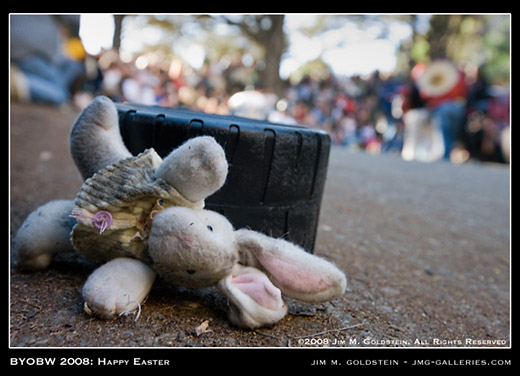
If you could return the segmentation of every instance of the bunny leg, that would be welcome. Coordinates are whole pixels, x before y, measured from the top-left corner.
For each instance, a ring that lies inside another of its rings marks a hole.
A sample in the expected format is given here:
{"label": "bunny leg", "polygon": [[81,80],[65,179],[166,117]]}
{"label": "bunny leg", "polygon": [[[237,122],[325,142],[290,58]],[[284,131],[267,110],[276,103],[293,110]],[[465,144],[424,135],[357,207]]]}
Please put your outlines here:
{"label": "bunny leg", "polygon": [[56,200],[43,205],[31,213],[25,220],[19,229],[13,241],[13,253],[18,255],[18,266],[23,269],[30,270],[38,270],[46,268],[51,262],[54,254],[59,252],[74,251],[70,241],[70,233],[76,221],[68,216],[74,207],[74,200]]}
{"label": "bunny leg", "polygon": [[288,308],[282,298],[281,291],[273,285],[264,273],[257,269],[252,267],[246,267],[236,264],[232,274],[221,280],[218,285],[221,291],[228,297],[230,309],[229,318],[232,323],[240,327],[252,329],[265,326],[273,325],[284,317],[287,313]]}
{"label": "bunny leg", "polygon": [[141,304],[147,296],[154,282],[156,275],[148,266],[138,260],[127,258],[116,258],[101,266],[92,273],[87,280],[82,290],[82,295],[85,301],[85,309],[89,314],[93,313],[102,317],[111,317],[118,315],[137,312],[137,319],[140,313]]}
{"label": "bunny leg", "polygon": [[155,176],[164,180],[177,189],[183,196],[192,201],[196,202],[204,199],[212,194],[222,187],[226,179],[228,171],[228,166],[224,151],[214,138],[209,136],[201,136],[189,140],[179,147],[171,152],[163,161],[157,170]]}
{"label": "bunny leg", "polygon": [[118,161],[132,156],[124,144],[119,129],[119,122],[117,110],[114,103],[108,98],[104,96],[98,96],[80,113],[73,126],[70,136],[70,150],[74,161],[84,180],[88,178],[101,169],[109,165]]}

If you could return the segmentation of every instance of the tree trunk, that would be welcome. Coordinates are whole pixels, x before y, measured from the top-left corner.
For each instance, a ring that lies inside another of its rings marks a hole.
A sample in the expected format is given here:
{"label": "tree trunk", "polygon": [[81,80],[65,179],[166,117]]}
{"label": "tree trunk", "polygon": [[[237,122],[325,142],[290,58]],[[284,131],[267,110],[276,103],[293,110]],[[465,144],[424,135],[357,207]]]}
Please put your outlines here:
{"label": "tree trunk", "polygon": [[282,83],[279,74],[280,64],[282,55],[285,45],[283,30],[284,19],[284,15],[271,15],[269,17],[272,23],[269,31],[264,41],[265,53],[265,68],[260,72],[259,79],[261,86],[267,89],[271,89],[278,95],[283,95],[283,90]]}
{"label": "tree trunk", "polygon": [[113,46],[112,48],[117,51],[119,51],[121,43],[121,34],[123,18],[126,16],[124,15],[114,15],[114,20],[115,26],[113,40]]}

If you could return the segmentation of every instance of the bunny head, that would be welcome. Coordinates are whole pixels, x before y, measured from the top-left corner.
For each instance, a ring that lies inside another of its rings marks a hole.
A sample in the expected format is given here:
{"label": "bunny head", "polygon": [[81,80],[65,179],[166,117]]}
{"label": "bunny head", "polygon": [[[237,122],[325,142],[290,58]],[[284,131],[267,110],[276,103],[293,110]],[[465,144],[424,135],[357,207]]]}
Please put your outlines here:
{"label": "bunny head", "polygon": [[321,302],[337,298],[346,290],[346,280],[344,274],[328,261],[308,253],[293,243],[280,239],[275,239],[260,233],[245,229],[236,231],[225,217],[212,211],[175,207],[164,210],[155,217],[149,240],[149,252],[154,262],[152,268],[163,278],[174,284],[190,287],[204,287],[216,284],[228,298],[230,303],[230,320],[239,327],[253,328],[273,324],[281,319],[288,312],[283,296],[307,302]]}
{"label": "bunny head", "polygon": [[226,218],[215,212],[206,210],[194,210],[182,207],[172,207],[161,211],[154,219],[153,226],[148,241],[149,253],[153,260],[155,269],[161,277],[175,284],[193,288],[209,286],[215,284],[221,279],[230,274],[238,258],[237,246],[232,226]]}

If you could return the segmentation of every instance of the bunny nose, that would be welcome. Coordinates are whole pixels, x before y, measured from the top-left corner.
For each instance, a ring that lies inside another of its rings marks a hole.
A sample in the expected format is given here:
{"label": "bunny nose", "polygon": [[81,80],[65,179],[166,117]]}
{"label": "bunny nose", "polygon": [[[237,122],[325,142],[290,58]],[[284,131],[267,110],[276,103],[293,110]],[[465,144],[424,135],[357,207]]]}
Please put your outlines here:
{"label": "bunny nose", "polygon": [[186,236],[175,236],[175,237],[180,245],[184,248],[192,248],[194,245],[194,240],[192,237]]}

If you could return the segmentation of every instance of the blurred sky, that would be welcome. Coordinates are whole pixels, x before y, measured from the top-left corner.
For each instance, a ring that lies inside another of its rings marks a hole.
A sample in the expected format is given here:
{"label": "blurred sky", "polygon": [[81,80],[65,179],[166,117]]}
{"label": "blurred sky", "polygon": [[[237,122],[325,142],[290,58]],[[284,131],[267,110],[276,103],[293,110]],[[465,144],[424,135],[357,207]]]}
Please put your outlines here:
{"label": "blurred sky", "polygon": [[108,49],[112,47],[114,28],[114,20],[112,15],[108,14],[89,14],[87,15],[81,15],[80,22],[80,36],[86,50],[89,54],[96,55],[101,52],[101,48]]}
{"label": "blurred sky", "polygon": [[[316,20],[317,16],[313,14],[287,14],[285,20],[285,30],[287,34],[289,43],[287,52],[283,56],[280,71],[280,77],[286,78],[303,64],[319,57],[330,66],[337,75],[369,74],[375,70],[386,72],[392,72],[396,65],[396,51],[403,40],[409,38],[412,32],[411,27],[406,23],[395,21],[391,22],[388,27],[389,32],[383,40],[380,36],[382,26],[375,23],[366,28],[361,29],[356,23],[346,21],[343,26],[312,37],[307,36],[299,30],[304,26],[311,26]],[[102,48],[111,49],[114,26],[113,16],[109,14],[90,14],[81,16],[80,36],[88,53],[96,55]],[[125,30],[125,37],[122,41],[122,48],[135,53],[142,44],[143,39],[150,43],[154,40],[159,41],[160,37],[156,29],[149,28],[149,30]],[[184,60],[195,68],[200,68],[204,59],[204,51],[200,45],[189,45],[178,52]]]}
{"label": "blurred sky", "polygon": [[376,23],[365,29],[360,28],[353,22],[345,22],[344,26],[323,33],[313,37],[306,36],[298,29],[304,26],[314,25],[317,15],[286,15],[286,28],[289,39],[289,48],[286,56],[282,63],[280,73],[282,77],[286,77],[304,63],[317,58],[321,55],[323,61],[331,67],[336,74],[349,76],[357,74],[367,74],[377,70],[388,72],[394,71],[396,64],[396,51],[402,40],[410,37],[412,32],[410,25],[399,22],[392,22],[389,27],[389,33],[387,39],[378,38],[382,30],[382,26]]}

